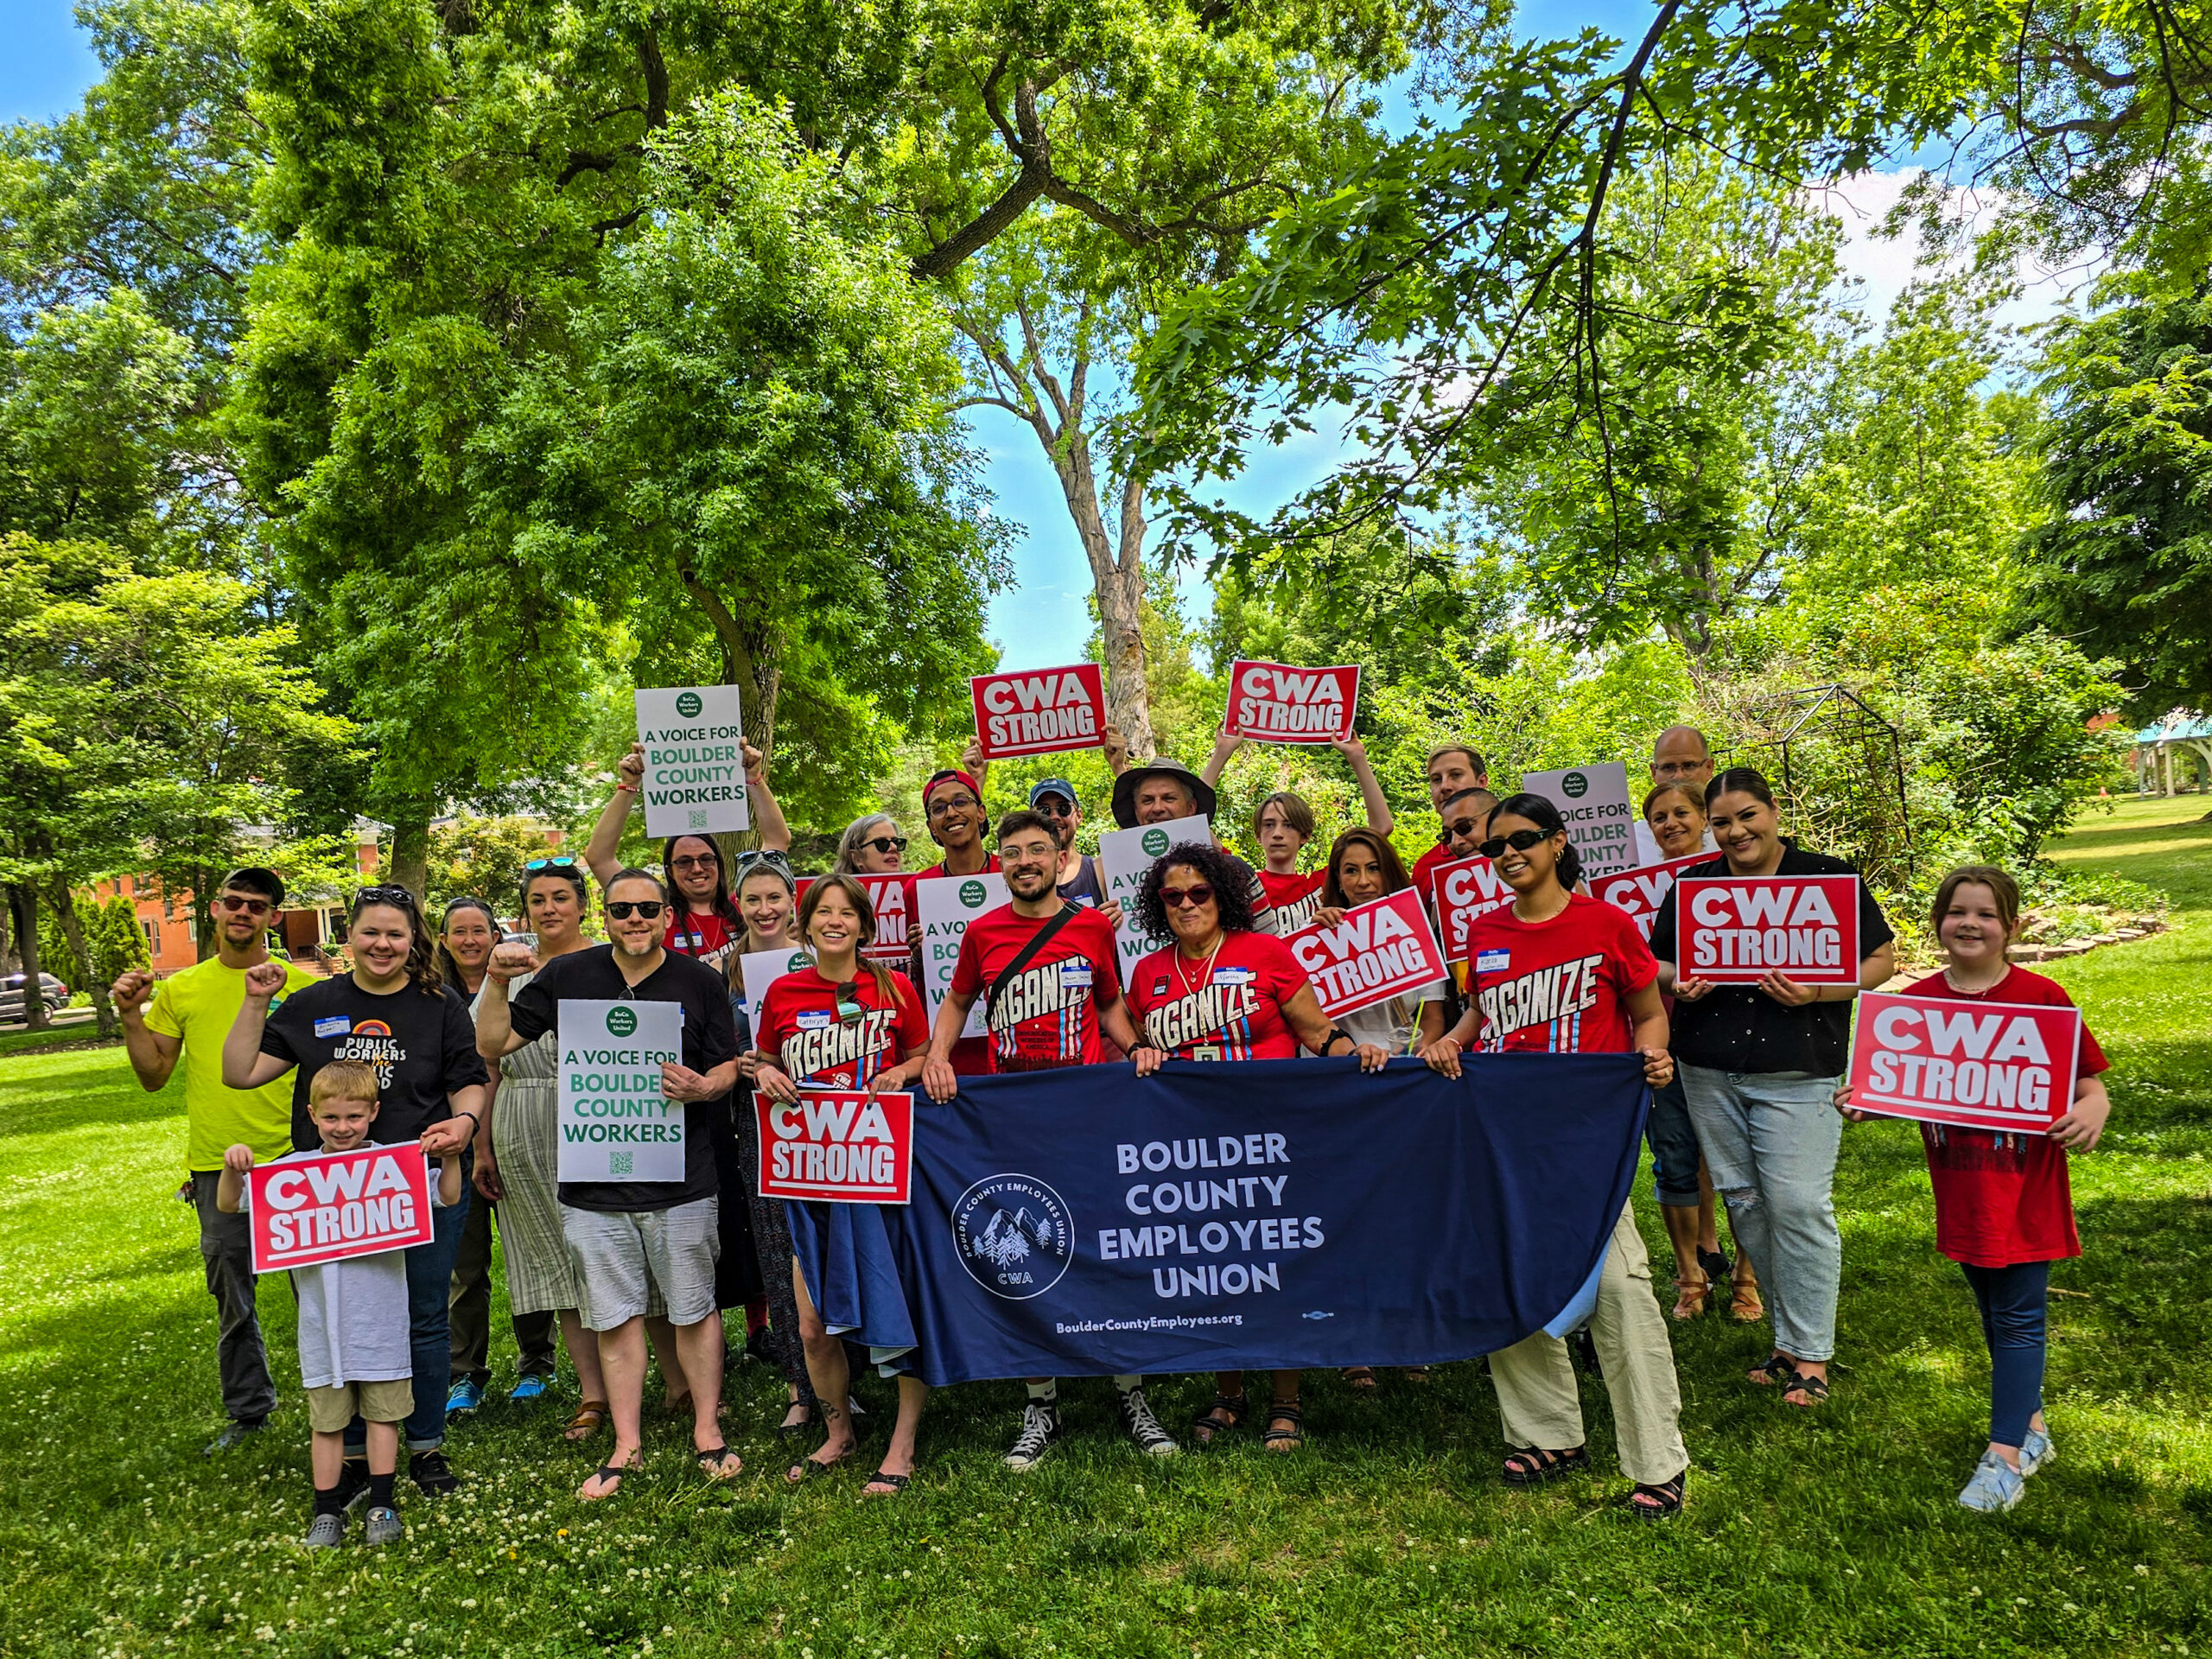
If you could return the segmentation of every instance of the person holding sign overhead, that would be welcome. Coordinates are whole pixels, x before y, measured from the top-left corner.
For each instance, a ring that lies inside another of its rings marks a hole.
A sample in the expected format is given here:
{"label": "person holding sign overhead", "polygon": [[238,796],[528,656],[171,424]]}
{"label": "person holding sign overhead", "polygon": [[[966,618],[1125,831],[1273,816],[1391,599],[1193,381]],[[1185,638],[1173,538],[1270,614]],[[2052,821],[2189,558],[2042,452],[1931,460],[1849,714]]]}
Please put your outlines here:
{"label": "person holding sign overhead", "polygon": [[[1015,810],[1001,819],[997,839],[1010,902],[976,918],[963,934],[950,988],[939,1004],[923,1083],[931,1097],[942,1103],[958,1092],[950,1054],[977,997],[985,998],[990,1067],[995,1074],[1101,1064],[1106,1056],[1102,1038],[1126,1052],[1138,1041],[1121,992],[1114,929],[1095,907],[1071,903],[1057,888],[1060,848],[1053,826],[1039,813]],[[1033,1468],[1061,1436],[1056,1378],[1026,1378],[1028,1396],[1017,1437],[1003,1461],[1018,1472]],[[1154,1456],[1174,1456],[1180,1448],[1158,1421],[1145,1396],[1142,1376],[1126,1373],[1114,1377],[1122,1422],[1141,1449]]]}
{"label": "person holding sign overhead", "polygon": [[[1656,1088],[1674,1073],[1656,962],[1634,924],[1620,909],[1575,890],[1582,867],[1560,812],[1547,798],[1523,792],[1500,801],[1481,849],[1515,893],[1513,903],[1475,919],[1470,930],[1471,1007],[1422,1058],[1440,1074],[1458,1077],[1463,1052],[1637,1053],[1642,1056],[1646,1081]],[[1680,1392],[1665,1322],[1653,1294],[1648,1256],[1630,1205],[1624,1204],[1600,1269],[1592,1330],[1615,1417],[1619,1462],[1633,1484],[1629,1504],[1640,1519],[1659,1519],[1681,1512],[1689,1461],[1680,1434]],[[1535,1485],[1590,1465],[1573,1366],[1562,1339],[1542,1330],[1490,1357],[1509,1446],[1503,1478],[1510,1484]]]}
{"label": "person holding sign overhead", "polygon": [[[1111,809],[1117,825],[1124,830],[1172,823],[1180,819],[1201,817],[1211,822],[1218,806],[1214,785],[1179,761],[1164,757],[1135,765],[1117,730],[1109,726],[1104,747],[1109,767],[1116,774]],[[1284,931],[1265,886],[1243,861],[1223,849],[1247,891],[1253,931],[1279,937]]]}
{"label": "person holding sign overhead", "polygon": [[[983,834],[987,822],[981,802],[982,784],[971,770],[944,767],[932,773],[924,785],[923,800],[929,836],[944,851],[939,861],[918,872],[917,880],[1001,872],[1001,860],[984,845]],[[951,1063],[961,1075],[981,1075],[988,1070],[987,1041],[980,1038],[963,1038],[956,1045]],[[910,979],[916,987],[925,984],[921,929],[914,929]]]}
{"label": "person holding sign overhead", "polygon": [[[1357,1056],[1363,1071],[1379,1071],[1389,1058],[1385,1049],[1359,1042],[1325,1017],[1306,972],[1282,941],[1256,928],[1249,903],[1249,867],[1215,846],[1186,843],[1163,853],[1147,874],[1135,899],[1136,922],[1150,937],[1168,936],[1174,943],[1141,959],[1130,976],[1127,1000],[1142,1030],[1131,1052],[1138,1077],[1150,1077],[1168,1059],[1207,1060],[1291,1058],[1303,1046],[1319,1055]],[[1304,1443],[1298,1370],[1274,1371],[1263,1444],[1269,1451],[1293,1451]],[[1250,1413],[1242,1371],[1217,1373],[1216,1399],[1192,1423],[1202,1446],[1241,1425]]]}
{"label": "person holding sign overhead", "polygon": [[[753,1020],[758,1090],[775,1102],[797,1102],[802,1088],[897,1092],[908,1087],[925,1068],[930,1030],[920,995],[910,980],[861,957],[874,936],[874,917],[865,891],[853,876],[835,873],[815,880],[800,906],[801,931],[816,955],[813,966],[785,975],[771,985]],[[880,1374],[898,1379],[899,1408],[890,1445],[863,1493],[895,1496],[910,1484],[926,1388],[915,1372],[916,1323],[901,1294],[898,1268],[906,1216],[900,1206],[864,1203],[786,1204],[795,1255],[792,1267],[800,1331],[826,1436],[823,1446],[786,1472],[791,1484],[820,1475],[852,1455],[858,1444],[848,1409],[849,1376],[842,1338],[868,1344]]]}
{"label": "person holding sign overhead", "polygon": [[1878,987],[1893,972],[1893,934],[1865,884],[1858,882],[1856,982],[1812,985],[1770,968],[1755,983],[1717,985],[1679,970],[1680,882],[1695,877],[1857,876],[1851,864],[1783,842],[1771,787],[1752,767],[1732,767],[1716,775],[1705,797],[1710,828],[1722,856],[1681,873],[1654,920],[1650,947],[1659,963],[1661,988],[1675,996],[1673,1038],[1693,1122],[1741,1251],[1751,1255],[1773,1319],[1774,1352],[1749,1380],[1780,1389],[1785,1404],[1812,1408],[1827,1398],[1842,1244],[1831,1194],[1841,1123],[1828,1104],[1848,1055],[1850,1005],[1859,989]]}
{"label": "person holding sign overhead", "polygon": [[[1297,860],[1315,830],[1315,817],[1310,804],[1294,791],[1281,791],[1264,798],[1253,810],[1250,828],[1266,865],[1256,874],[1280,920],[1276,931],[1283,936],[1304,927],[1313,918],[1325,873],[1298,871]],[[1348,734],[1328,741],[1350,766],[1362,793],[1368,828],[1384,838],[1392,834],[1395,820],[1358,736]],[[1217,735],[1213,753],[1200,775],[1208,785],[1216,785],[1230,760],[1249,738],[1224,732]]]}
{"label": "person holding sign overhead", "polygon": [[[2110,1100],[2099,1076],[2109,1065],[2086,1024],[2079,1027],[2073,1094],[2066,1109],[2042,1135],[2030,1135],[1923,1122],[1921,1127],[1935,1203],[1937,1249],[1960,1264],[1978,1304],[1993,1367],[1989,1444],[1958,1502],[1985,1513],[2012,1509],[2024,1496],[2024,1481],[2055,1455],[2043,1408],[2050,1262],[2082,1254],[2070,1197],[2068,1152],[2095,1147],[2110,1112]],[[2075,1005],[2056,982],[2010,964],[2006,953],[2018,923],[2019,893],[2011,875],[1993,867],[1967,866],[1949,872],[1940,885],[1931,908],[1931,925],[1947,961],[1944,969],[1905,988],[1902,995],[1975,1007],[2009,1005],[2070,1008]],[[1847,1081],[1835,1090],[1836,1107],[1855,1122],[1870,1114],[1854,1109]]]}
{"label": "person holding sign overhead", "polygon": [[[486,1058],[503,1058],[560,1027],[563,1002],[674,1003],[680,1012],[680,1058],[660,1065],[659,1094],[683,1105],[683,1142],[678,1179],[563,1180],[558,1186],[563,1232],[578,1280],[582,1324],[595,1334],[615,1435],[612,1452],[577,1491],[586,1501],[610,1497],[642,1461],[641,1411],[648,1347],[645,1322],[654,1289],[664,1302],[691,1401],[696,1461],[709,1479],[733,1479],[743,1464],[723,1443],[718,1425],[724,1361],[723,1335],[715,1289],[719,1180],[712,1122],[737,1079],[737,1047],[727,992],[715,970],[663,946],[668,899],[658,880],[643,870],[616,870],[602,889],[609,942],[540,962],[526,944],[509,941],[497,947],[478,1014],[477,1046]],[[511,1002],[505,982],[528,972],[534,977]]]}

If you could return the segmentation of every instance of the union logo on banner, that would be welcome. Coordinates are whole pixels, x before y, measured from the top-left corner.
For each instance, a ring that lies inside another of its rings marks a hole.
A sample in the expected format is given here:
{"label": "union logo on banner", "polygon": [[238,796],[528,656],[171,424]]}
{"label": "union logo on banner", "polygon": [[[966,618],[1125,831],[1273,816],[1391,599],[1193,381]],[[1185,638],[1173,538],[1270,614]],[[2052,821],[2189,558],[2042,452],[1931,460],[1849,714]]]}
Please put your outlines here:
{"label": "union logo on banner", "polygon": [[378,1254],[430,1243],[433,1237],[429,1166],[420,1146],[411,1142],[289,1159],[257,1166],[248,1173],[246,1185],[252,1270],[260,1274]]}

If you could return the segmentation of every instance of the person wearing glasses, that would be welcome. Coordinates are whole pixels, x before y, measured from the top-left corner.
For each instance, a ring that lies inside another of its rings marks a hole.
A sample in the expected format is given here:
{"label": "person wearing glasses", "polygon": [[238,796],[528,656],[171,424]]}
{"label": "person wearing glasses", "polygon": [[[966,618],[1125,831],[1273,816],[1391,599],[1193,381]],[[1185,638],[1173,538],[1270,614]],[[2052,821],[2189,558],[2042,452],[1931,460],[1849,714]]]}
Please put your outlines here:
{"label": "person wearing glasses", "polygon": [[[1255,873],[1280,919],[1277,932],[1287,935],[1307,925],[1319,905],[1325,871],[1301,872],[1296,868],[1300,853],[1315,832],[1316,820],[1311,804],[1294,791],[1281,791],[1264,798],[1253,810],[1249,826],[1265,864]],[[1360,788],[1369,829],[1387,838],[1395,822],[1370,765],[1363,741],[1355,734],[1330,743],[1348,763]],[[1246,739],[1219,733],[1211,756],[1200,775],[1206,783],[1215,785]]]}
{"label": "person wearing glasses", "polygon": [[[217,954],[159,982],[149,969],[123,973],[111,988],[129,1061],[144,1090],[156,1093],[166,1086],[182,1059],[188,1167],[207,1290],[218,1309],[217,1356],[226,1424],[203,1450],[211,1456],[231,1448],[262,1427],[276,1401],[257,1318],[247,1217],[221,1212],[214,1203],[226,1148],[247,1144],[259,1163],[291,1152],[289,1090],[273,1079],[252,1090],[231,1089],[223,1081],[223,1046],[245,997],[246,972],[271,960],[265,940],[284,898],[282,881],[271,870],[251,866],[226,875],[211,903]],[[313,975],[285,963],[278,1001],[318,982]]]}
{"label": "person wearing glasses", "polygon": [[[291,991],[284,966],[267,961],[246,970],[244,1000],[223,1046],[223,1078],[232,1089],[259,1089],[293,1071],[291,1141],[294,1151],[316,1151],[323,1138],[309,1110],[314,1076],[334,1060],[361,1060],[375,1068],[381,1090],[373,1139],[386,1145],[420,1141],[430,1157],[464,1154],[482,1124],[487,1079],[465,1002],[448,990],[437,967],[435,940],[413,893],[403,886],[379,885],[361,888],[349,906],[346,941],[354,964],[349,972]],[[459,1205],[435,1211],[434,1239],[406,1250],[413,1410],[404,1422],[411,1478],[427,1496],[449,1494],[460,1484],[443,1452],[451,1360],[448,1297],[471,1193],[465,1187]],[[367,1491],[365,1426],[358,1421],[346,1432],[346,1498]]]}
{"label": "person wearing glasses", "polygon": [[900,833],[891,814],[879,812],[863,815],[849,825],[840,838],[833,866],[835,873],[874,874],[900,873],[903,869],[903,856],[910,839]]}
{"label": "person wearing glasses", "polygon": [[[664,879],[674,893],[676,906],[669,914],[663,946],[717,969],[739,949],[743,919],[733,902],[721,847],[709,836],[684,835],[665,839],[661,853]],[[617,764],[617,783],[609,801],[595,822],[585,850],[586,864],[604,891],[612,876],[623,867],[620,847],[630,811],[639,798],[645,762],[643,747],[635,743]],[[791,841],[788,824],[767,782],[762,753],[749,742],[742,745],[747,796],[760,852],[786,855]]]}
{"label": "person wearing glasses", "polygon": [[[1704,791],[1714,775],[1715,762],[1703,733],[1694,726],[1675,724],[1662,730],[1655,741],[1649,770],[1655,798],[1662,791],[1681,786],[1695,792],[1698,840],[1684,845],[1679,834],[1670,837],[1645,812],[1645,821],[1634,827],[1638,865],[1658,863],[1697,850],[1717,852],[1717,846],[1705,827],[1702,803]],[[1678,802],[1683,798],[1671,794],[1669,798]]]}
{"label": "person wearing glasses", "polygon": [[[1125,829],[1202,815],[1211,823],[1217,807],[1217,794],[1211,782],[1176,760],[1162,757],[1143,763],[1134,762],[1117,728],[1107,727],[1104,753],[1115,777],[1111,810],[1118,827]],[[1259,932],[1275,936],[1287,931],[1257,873],[1217,839],[1214,843],[1237,872],[1246,889],[1253,929]]]}
{"label": "person wearing glasses", "polygon": [[[647,1319],[657,1293],[671,1325],[690,1407],[696,1465],[712,1481],[735,1478],[744,1465],[724,1442],[719,1427],[725,1342],[715,1286],[720,1191],[715,1123],[736,1082],[738,1050],[728,998],[717,972],[663,945],[668,899],[658,880],[645,871],[618,870],[603,890],[609,943],[570,950],[542,963],[525,944],[505,942],[495,950],[477,1022],[476,1046],[486,1058],[504,1058],[557,1030],[563,1000],[673,1002],[681,1011],[681,1059],[661,1066],[662,1096],[684,1106],[684,1164],[678,1181],[561,1181],[557,1186],[562,1233],[574,1268],[582,1325],[594,1333],[615,1437],[613,1450],[576,1495],[589,1502],[612,1497],[641,1463],[642,1395],[648,1354]],[[511,999],[506,982],[525,974],[531,982]]]}
{"label": "person wearing glasses", "polygon": [[[446,1405],[448,1417],[470,1414],[480,1408],[490,1380],[491,1268],[494,1219],[508,1271],[511,1323],[520,1357],[518,1379],[509,1398],[518,1403],[542,1399],[556,1375],[555,1319],[552,1311],[527,1305],[518,1284],[518,1254],[509,1236],[517,1221],[517,1208],[504,1203],[492,1137],[494,1112],[500,1102],[505,1079],[495,1071],[487,1082],[482,1121],[474,1142],[474,1198],[465,1220],[448,1299],[452,1383]],[[438,963],[448,990],[472,1007],[484,982],[490,956],[502,931],[498,918],[484,899],[463,895],[448,902],[439,926]],[[544,868],[549,860],[531,860],[526,872]]]}
{"label": "person wearing glasses", "polygon": [[[1064,778],[1046,778],[1033,785],[1029,793],[1029,811],[1045,822],[1053,838],[1057,850],[1056,889],[1061,898],[1071,903],[1097,908],[1104,904],[1104,887],[1095,858],[1080,851],[1076,841],[1083,817],[1074,785]],[[1002,821],[1001,857],[1004,858]]]}
{"label": "person wearing glasses", "polygon": [[[1103,1064],[1109,1041],[1124,1053],[1138,1041],[1121,992],[1115,929],[1095,906],[1073,904],[1058,887],[1061,848],[1053,823],[1039,813],[1014,810],[1001,819],[997,838],[1010,902],[975,918],[964,934],[949,989],[938,1011],[923,1084],[934,1101],[949,1102],[958,1091],[950,1053],[978,996],[985,999],[990,1068],[995,1074]],[[1056,1378],[1027,1378],[1027,1397],[1015,1440],[1002,1461],[1016,1472],[1033,1469],[1062,1435]],[[1154,1457],[1175,1456],[1181,1449],[1158,1421],[1145,1396],[1142,1376],[1126,1373],[1113,1377],[1122,1423],[1140,1448]]]}
{"label": "person wearing glasses", "polygon": [[[1423,1051],[1422,1058],[1441,1075],[1459,1077],[1462,1052],[1639,1053],[1647,1083],[1658,1087],[1673,1076],[1657,966],[1634,921],[1622,910],[1576,889],[1581,865],[1555,807],[1543,797],[1518,793],[1498,803],[1481,850],[1516,895],[1513,903],[1475,919],[1469,932],[1472,1005],[1452,1028]],[[1689,1462],[1679,1433],[1680,1394],[1666,1323],[1653,1294],[1649,1260],[1630,1205],[1623,1203],[1601,1267],[1592,1331],[1615,1418],[1618,1459],[1632,1485],[1628,1503],[1640,1519],[1659,1519],[1681,1512]],[[1503,1468],[1507,1484],[1533,1486],[1590,1465],[1574,1371],[1564,1341],[1541,1330],[1489,1357],[1510,1452]]]}
{"label": "person wearing glasses", "polygon": [[[1307,975],[1282,941],[1255,928],[1248,866],[1216,846],[1186,843],[1163,853],[1144,877],[1135,902],[1137,923],[1151,937],[1169,936],[1174,943],[1142,958],[1132,971],[1128,988],[1128,1007],[1141,1027],[1132,1052],[1137,1077],[1150,1077],[1168,1058],[1207,1061],[1293,1058],[1302,1046],[1319,1056],[1357,1056],[1363,1071],[1380,1071],[1389,1057],[1386,1049],[1360,1041],[1332,1023],[1322,1011]],[[1295,1450],[1304,1440],[1298,1370],[1275,1370],[1262,1444],[1272,1452]],[[1192,1425],[1202,1446],[1236,1428],[1250,1414],[1242,1371],[1217,1372],[1216,1398]]]}
{"label": "person wearing glasses", "polygon": [[[862,957],[875,931],[872,907],[857,879],[834,873],[814,880],[800,906],[801,931],[816,955],[813,965],[779,977],[764,995],[754,1024],[757,1089],[777,1102],[796,1102],[802,1088],[878,1092],[906,1090],[922,1074],[927,1057],[930,1029],[922,999],[911,980]],[[896,1376],[899,1403],[890,1444],[863,1494],[890,1496],[903,1492],[911,1483],[926,1387],[916,1373],[917,1323],[899,1291],[899,1261],[904,1252],[905,1207],[862,1204],[787,1203],[785,1206],[794,1248],[793,1285],[808,1366],[825,1433],[823,1446],[788,1470],[785,1481],[795,1485],[847,1460],[859,1444],[850,1417],[847,1340],[867,1346],[880,1376]]]}

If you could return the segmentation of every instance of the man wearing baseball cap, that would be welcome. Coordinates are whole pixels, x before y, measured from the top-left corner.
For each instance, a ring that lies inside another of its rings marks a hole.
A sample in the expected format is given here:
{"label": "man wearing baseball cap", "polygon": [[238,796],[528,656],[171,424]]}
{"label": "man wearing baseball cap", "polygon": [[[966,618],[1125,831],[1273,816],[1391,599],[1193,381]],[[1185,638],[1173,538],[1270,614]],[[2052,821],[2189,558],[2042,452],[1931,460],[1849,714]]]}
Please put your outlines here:
{"label": "man wearing baseball cap", "polygon": [[1104,902],[1104,890],[1094,858],[1077,850],[1075,839],[1083,817],[1074,785],[1064,778],[1044,778],[1032,786],[1028,798],[1030,810],[1044,820],[1052,832],[1058,852],[1056,887],[1060,897],[1068,902],[1097,907]]}

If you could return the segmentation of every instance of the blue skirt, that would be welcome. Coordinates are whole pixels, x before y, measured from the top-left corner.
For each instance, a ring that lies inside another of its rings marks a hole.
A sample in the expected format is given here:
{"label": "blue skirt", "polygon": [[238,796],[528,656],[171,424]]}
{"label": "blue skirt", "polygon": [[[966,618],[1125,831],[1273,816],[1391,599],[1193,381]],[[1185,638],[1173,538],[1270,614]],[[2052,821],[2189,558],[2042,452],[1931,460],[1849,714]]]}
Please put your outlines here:
{"label": "blue skirt", "polygon": [[906,1236],[906,1209],[897,1205],[790,1202],[785,1205],[795,1255],[814,1304],[830,1333],[870,1348],[872,1360],[885,1376],[915,1370],[913,1358],[918,1345],[918,1325],[902,1289],[901,1268],[917,1269]]}

